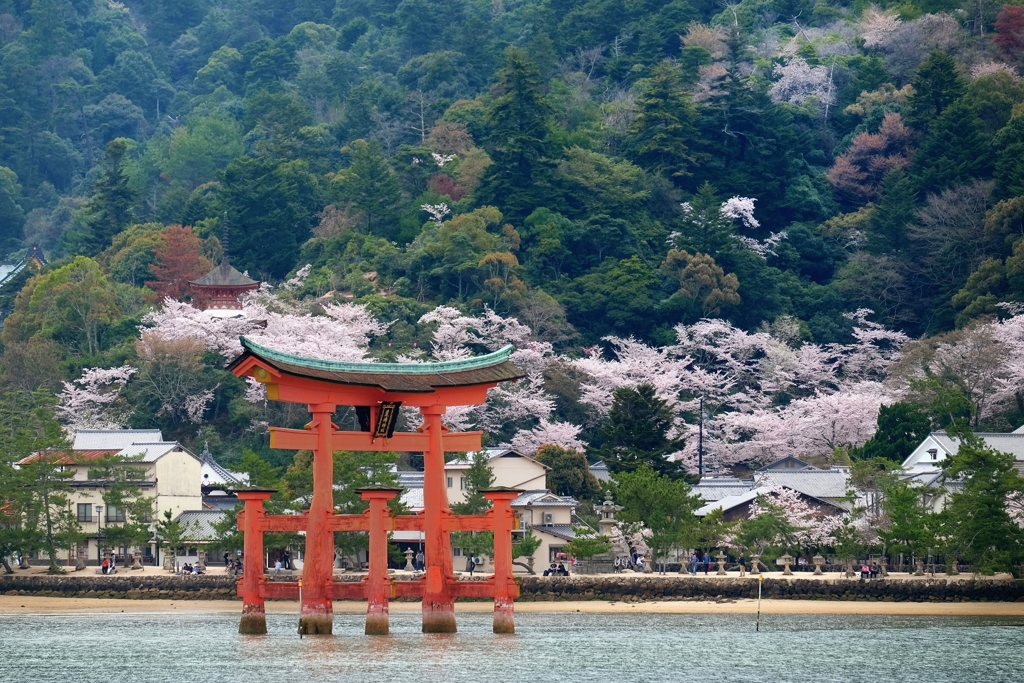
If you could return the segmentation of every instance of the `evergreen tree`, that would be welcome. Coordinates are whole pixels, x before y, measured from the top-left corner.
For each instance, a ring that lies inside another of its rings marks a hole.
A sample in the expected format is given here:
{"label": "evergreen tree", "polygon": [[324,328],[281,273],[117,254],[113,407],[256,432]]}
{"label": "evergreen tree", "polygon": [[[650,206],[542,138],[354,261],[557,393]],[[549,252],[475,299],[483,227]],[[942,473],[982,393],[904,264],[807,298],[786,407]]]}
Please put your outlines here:
{"label": "evergreen tree", "polygon": [[0,258],[7,254],[8,250],[15,248],[23,236],[24,212],[20,204],[22,187],[18,182],[18,176],[10,169],[0,165]]}
{"label": "evergreen tree", "polygon": [[936,193],[952,184],[987,175],[990,169],[991,157],[989,136],[985,134],[982,122],[963,98],[948,106],[929,127],[928,132],[914,156],[911,174],[915,176],[920,188],[930,193]]}
{"label": "evergreen tree", "polygon": [[916,404],[897,402],[887,406],[880,406],[877,422],[878,429],[874,435],[860,450],[859,455],[866,459],[879,457],[901,463],[921,442],[931,432],[931,424],[929,418]]}
{"label": "evergreen tree", "polygon": [[1019,576],[1019,564],[1024,557],[1024,533],[1008,507],[1012,504],[1018,508],[1024,496],[1024,480],[1015,468],[1014,456],[996,451],[988,447],[983,440],[968,431],[956,434],[960,442],[958,452],[948,459],[944,467],[945,476],[960,483],[959,489],[953,492],[942,514],[950,537],[947,541],[947,551],[969,561],[978,573],[989,574],[1000,571],[1009,571]]}
{"label": "evergreen tree", "polygon": [[996,155],[993,176],[996,184],[995,191],[996,198],[1007,199],[1017,196],[1024,195],[1024,115],[1018,115],[1011,118],[1007,125],[997,133],[993,141],[993,147],[996,151]]}
{"label": "evergreen tree", "polygon": [[627,152],[636,163],[653,172],[662,174],[675,179],[691,175],[689,169],[696,161],[690,149],[697,133],[694,124],[697,117],[696,108],[684,90],[677,68],[668,62],[664,62],[655,67],[650,77],[640,82],[641,92],[636,101],[637,115],[629,128],[626,143]]}
{"label": "evergreen tree", "polygon": [[879,203],[872,211],[868,227],[868,248],[875,253],[887,253],[905,248],[907,241],[907,226],[915,220],[917,194],[914,181],[901,169],[897,168],[886,174],[881,183]]}
{"label": "evergreen tree", "polygon": [[[492,504],[480,493],[494,485],[494,476],[486,451],[481,451],[473,454],[470,459],[470,466],[463,475],[463,481],[465,488],[465,501],[450,506],[455,514],[480,514],[486,512]],[[460,547],[468,554],[478,555],[493,555],[494,540],[493,531],[479,531],[475,532],[454,532],[451,539],[453,547]]]}
{"label": "evergreen tree", "polygon": [[675,479],[681,478],[686,473],[679,462],[667,459],[668,455],[679,450],[682,445],[681,440],[668,437],[673,425],[673,413],[665,401],[656,397],[654,386],[643,384],[635,388],[623,387],[615,391],[613,404],[608,416],[599,429],[603,444],[595,450],[595,455],[604,461],[612,473],[633,472],[645,465],[659,475],[665,475]]}
{"label": "evergreen tree", "polygon": [[366,231],[378,235],[394,236],[393,221],[401,200],[401,188],[399,181],[381,147],[380,142],[375,139],[370,141],[357,140],[342,149],[350,158],[350,166],[331,177],[339,188],[341,197],[353,204],[366,215]]}
{"label": "evergreen tree", "polygon": [[581,452],[551,444],[545,444],[538,449],[535,459],[552,469],[547,473],[547,484],[549,489],[557,494],[571,496],[580,500],[595,500],[600,492],[600,483],[590,470],[585,455]]}
{"label": "evergreen tree", "polygon": [[[49,573],[64,573],[57,563],[57,550],[69,549],[81,541],[83,537],[70,507],[70,487],[67,480],[74,474],[60,463],[69,448],[63,428],[57,420],[54,410],[56,401],[45,389],[31,394],[23,392],[5,394],[0,400],[0,501],[4,501],[0,509],[0,557],[7,573],[12,573],[6,558],[42,550],[49,557]],[[40,454],[19,466],[14,465],[34,454]]]}
{"label": "evergreen tree", "polygon": [[488,132],[486,147],[493,161],[480,192],[488,203],[498,206],[507,218],[519,221],[541,205],[552,195],[551,181],[552,165],[548,157],[549,139],[553,110],[541,93],[539,73],[524,51],[511,47],[505,52],[506,63],[493,90],[497,95],[487,112],[486,121]]}
{"label": "evergreen tree", "polygon": [[88,231],[84,240],[84,250],[90,255],[96,254],[108,247],[113,237],[129,225],[133,219],[135,203],[137,199],[136,193],[132,188],[125,168],[128,149],[128,141],[122,137],[111,141],[105,149],[104,172],[94,186],[94,193],[84,208],[84,218]]}
{"label": "evergreen tree", "polygon": [[301,160],[281,163],[271,159],[242,157],[232,162],[224,172],[219,194],[222,209],[227,211],[232,262],[241,270],[251,269],[255,275],[282,279],[293,267],[298,257],[300,241],[305,240],[316,221],[316,215],[324,206],[318,179],[309,172],[308,164]]}
{"label": "evergreen tree", "polygon": [[906,120],[914,126],[924,130],[954,102],[967,92],[967,83],[960,73],[956,61],[945,52],[935,51],[919,68],[911,82],[915,93],[908,100]]}

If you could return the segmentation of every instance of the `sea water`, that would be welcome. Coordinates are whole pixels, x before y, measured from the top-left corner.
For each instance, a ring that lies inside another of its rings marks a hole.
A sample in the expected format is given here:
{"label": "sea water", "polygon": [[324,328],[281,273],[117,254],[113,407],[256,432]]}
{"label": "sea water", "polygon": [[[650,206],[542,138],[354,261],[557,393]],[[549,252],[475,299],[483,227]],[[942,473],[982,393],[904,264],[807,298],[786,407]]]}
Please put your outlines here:
{"label": "sea water", "polygon": [[336,614],[334,637],[298,638],[294,615],[268,614],[268,636],[238,636],[236,614],[173,614],[0,615],[0,681],[66,681],[192,683],[248,682],[295,683],[334,681],[409,683],[486,683],[493,681],[576,683],[652,681],[718,683],[897,683],[1007,683],[1024,681],[1024,618],[763,615],[759,633],[750,615],[701,615],[558,613],[518,613],[515,636],[492,635],[490,614],[459,613],[457,635],[420,634],[418,613],[393,613],[390,637],[362,636],[363,620],[359,614]]}

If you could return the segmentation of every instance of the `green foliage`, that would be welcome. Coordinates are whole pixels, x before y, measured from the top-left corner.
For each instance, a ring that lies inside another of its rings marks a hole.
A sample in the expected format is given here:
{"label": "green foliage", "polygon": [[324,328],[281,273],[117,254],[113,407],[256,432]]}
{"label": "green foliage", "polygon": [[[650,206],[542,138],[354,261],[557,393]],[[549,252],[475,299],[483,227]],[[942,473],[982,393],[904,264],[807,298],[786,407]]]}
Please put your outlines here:
{"label": "green foliage", "polygon": [[649,78],[639,82],[640,93],[637,99],[637,115],[630,126],[626,140],[627,150],[635,162],[652,171],[673,178],[688,176],[695,161],[691,148],[696,140],[696,109],[684,89],[677,69],[669,63],[663,62],[654,68]]}
{"label": "green foliage", "polygon": [[[12,573],[5,557],[42,550],[49,556],[49,573],[63,573],[57,562],[57,549],[71,549],[83,539],[74,514],[70,509],[70,487],[67,480],[74,474],[59,464],[59,459],[69,448],[63,429],[54,415],[55,400],[44,391],[8,393],[0,397],[0,512],[0,558],[4,558],[5,571]],[[16,463],[38,452],[42,455],[16,467]]]}
{"label": "green foliage", "polygon": [[962,485],[952,491],[943,513],[944,531],[950,538],[945,542],[952,552],[970,562],[978,573],[989,574],[999,571],[1019,573],[1019,564],[1024,556],[1024,534],[1011,509],[1017,510],[1024,497],[1024,481],[1016,469],[1013,455],[998,452],[986,446],[983,440],[968,431],[961,431],[956,434],[960,442],[958,452],[944,464],[944,473],[948,480],[960,480]]}
{"label": "green foliage", "polygon": [[774,549],[781,552],[799,549],[798,533],[801,529],[791,523],[785,511],[766,496],[759,496],[757,503],[763,510],[758,516],[742,521],[735,538],[740,545],[763,557],[767,551]]}
{"label": "green foliage", "polygon": [[597,500],[601,490],[600,483],[589,469],[589,465],[584,453],[547,443],[538,449],[535,459],[552,469],[547,473],[547,486],[553,492],[559,495],[571,496],[579,500]]}
{"label": "green foliage", "polygon": [[122,138],[117,138],[108,144],[105,151],[105,170],[94,186],[92,197],[83,209],[81,216],[84,231],[80,238],[80,249],[89,254],[95,254],[108,247],[113,237],[129,225],[134,215],[135,190],[130,187],[125,169],[128,141]]}
{"label": "green foliage", "polygon": [[540,91],[540,74],[525,52],[516,48],[508,48],[505,53],[505,65],[499,73],[495,89],[497,96],[488,109],[485,122],[489,132],[486,148],[494,163],[485,179],[482,193],[489,203],[503,207],[506,214],[518,218],[524,217],[544,202],[551,194],[551,163],[548,157],[552,110]]}
{"label": "green foliage", "polygon": [[898,463],[902,462],[922,441],[931,432],[931,423],[928,417],[920,407],[911,403],[897,402],[892,404],[880,406],[877,420],[878,428],[874,435],[858,452],[858,456],[865,459],[882,458]]}
{"label": "green foliage", "polygon": [[15,303],[14,311],[4,325],[3,342],[26,341],[37,336],[51,339],[77,348],[83,353],[91,354],[100,350],[102,329],[119,318],[121,314],[115,295],[115,289],[96,262],[83,256],[78,256],[69,264],[33,278],[20,293]]}
{"label": "green foliage", "polygon": [[699,539],[700,524],[693,512],[700,506],[700,497],[692,494],[690,486],[684,481],[660,474],[645,463],[633,470],[617,472],[614,476],[611,490],[615,499],[624,509],[616,516],[624,525],[627,533],[646,527],[652,534],[645,539],[655,553],[655,558],[664,557],[669,549],[678,545],[687,545]]}
{"label": "green foliage", "polygon": [[608,536],[596,535],[590,529],[583,527],[574,527],[575,536],[573,540],[563,548],[571,556],[576,557],[585,561],[595,556],[608,552],[611,548],[611,543]]}
{"label": "green foliage", "polygon": [[[471,454],[469,467],[463,474],[463,484],[465,488],[465,501],[451,505],[452,511],[457,514],[480,514],[488,510],[491,505],[481,493],[494,485],[494,475],[489,463],[489,458],[485,450]],[[479,531],[475,532],[456,532],[451,535],[453,547],[463,548],[466,552],[477,555],[492,555],[494,540],[492,531]]]}
{"label": "green foliage", "polygon": [[19,243],[23,236],[22,230],[24,219],[24,212],[20,204],[22,189],[17,176],[11,169],[0,166],[0,227],[0,252],[4,252]]}
{"label": "green foliage", "polygon": [[679,463],[665,459],[669,454],[679,450],[681,442],[668,436],[673,424],[672,412],[665,401],[656,397],[654,386],[643,384],[635,388],[625,387],[615,390],[613,404],[606,420],[598,430],[603,442],[601,446],[593,451],[595,455],[606,463],[613,474],[628,473],[643,469],[675,479],[681,478],[684,471]]}
{"label": "green foliage", "polygon": [[908,103],[907,121],[922,129],[926,129],[952,104],[967,92],[967,85],[955,60],[947,53],[936,51],[920,66],[911,82],[914,92]]}
{"label": "green foliage", "polygon": [[225,169],[219,196],[228,221],[232,262],[241,270],[249,270],[255,275],[280,278],[290,271],[298,256],[300,245],[314,224],[316,214],[323,205],[319,180],[309,172],[308,164],[301,160],[279,163],[263,158],[239,157]]}
{"label": "green foliage", "polygon": [[[107,547],[114,548],[144,546],[151,536],[150,526],[154,500],[143,492],[142,486],[147,480],[147,469],[132,465],[142,457],[124,458],[116,456],[107,456],[89,467],[88,478],[103,488],[102,498],[105,505],[106,522],[102,525],[102,537]],[[111,517],[123,517],[123,521],[113,521]]]}

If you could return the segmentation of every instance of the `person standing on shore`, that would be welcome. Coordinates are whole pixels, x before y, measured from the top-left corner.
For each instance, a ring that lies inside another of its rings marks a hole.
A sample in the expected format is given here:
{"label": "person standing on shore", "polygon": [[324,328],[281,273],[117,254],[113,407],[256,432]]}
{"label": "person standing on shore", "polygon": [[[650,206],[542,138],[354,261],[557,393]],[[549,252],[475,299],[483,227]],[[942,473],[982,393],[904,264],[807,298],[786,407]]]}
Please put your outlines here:
{"label": "person standing on shore", "polygon": [[692,576],[696,576],[697,561],[697,557],[695,553],[691,553],[689,561],[689,571]]}
{"label": "person standing on shore", "polygon": [[282,563],[280,559],[281,558],[279,558],[275,560],[274,567],[274,574],[275,576],[279,575],[282,567]]}
{"label": "person standing on shore", "polygon": [[739,576],[743,578],[746,574],[746,560],[745,556],[741,553],[738,561],[739,569]]}

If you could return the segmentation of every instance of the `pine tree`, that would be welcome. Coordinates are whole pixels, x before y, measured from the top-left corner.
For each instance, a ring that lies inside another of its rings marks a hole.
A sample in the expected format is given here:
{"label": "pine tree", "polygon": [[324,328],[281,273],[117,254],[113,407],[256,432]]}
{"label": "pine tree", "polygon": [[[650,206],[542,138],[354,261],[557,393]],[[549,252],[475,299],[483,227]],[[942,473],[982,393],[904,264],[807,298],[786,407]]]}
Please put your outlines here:
{"label": "pine tree", "polygon": [[995,166],[993,175],[996,185],[995,192],[996,198],[1005,199],[1024,194],[1024,114],[1012,117],[1008,124],[995,135],[993,142],[993,147],[996,151]]}
{"label": "pine tree", "polygon": [[989,137],[985,134],[982,122],[967,103],[962,99],[950,105],[929,127],[928,132],[915,155],[911,172],[916,178],[920,188],[930,193],[936,193],[954,183],[966,181],[975,177],[986,175],[991,166],[991,151]]}
{"label": "pine tree", "polygon": [[915,217],[917,194],[914,181],[900,168],[891,171],[883,178],[880,188],[880,200],[872,211],[868,227],[868,248],[875,253],[887,253],[902,249],[906,246],[907,236],[907,225],[913,222]]}
{"label": "pine tree", "polygon": [[133,217],[136,194],[129,184],[129,179],[125,171],[125,162],[128,150],[127,139],[118,138],[108,143],[105,151],[104,172],[94,186],[94,194],[84,208],[85,220],[89,230],[85,240],[85,247],[89,255],[98,253],[110,245],[111,239],[129,225]]}
{"label": "pine tree", "polygon": [[908,454],[912,452],[931,431],[931,424],[927,415],[915,404],[900,402],[881,406],[877,420],[878,429],[874,436],[861,448],[860,455],[866,458],[881,457],[901,463]]}
{"label": "pine tree", "polygon": [[665,401],[656,397],[654,386],[643,384],[635,388],[625,387],[615,390],[613,405],[606,420],[598,431],[604,442],[594,453],[605,462],[612,473],[633,472],[645,465],[658,474],[678,479],[684,475],[684,470],[677,461],[668,460],[667,456],[681,448],[681,441],[668,436],[673,424],[673,413]]}
{"label": "pine tree", "polygon": [[494,88],[497,95],[485,117],[489,134],[486,147],[493,161],[489,175],[485,178],[481,192],[488,202],[499,207],[506,218],[519,221],[539,206],[552,194],[551,181],[552,165],[548,158],[549,137],[553,110],[541,93],[539,73],[524,51],[511,47],[505,52],[506,65],[499,73],[499,81]]}
{"label": "pine tree", "polygon": [[923,131],[954,102],[967,92],[967,84],[959,72],[956,61],[949,55],[937,50],[920,66],[912,81],[914,92],[908,102],[907,122]]}
{"label": "pine tree", "polygon": [[696,108],[685,92],[675,65],[663,62],[654,69],[650,78],[641,81],[641,93],[636,101],[638,114],[629,128],[626,143],[627,151],[633,161],[651,171],[675,178],[691,175],[689,170],[696,161],[690,149],[696,134],[694,123],[697,117]]}

